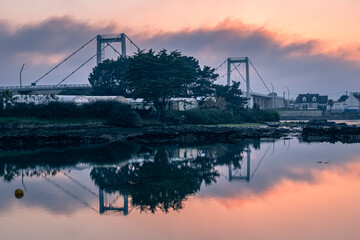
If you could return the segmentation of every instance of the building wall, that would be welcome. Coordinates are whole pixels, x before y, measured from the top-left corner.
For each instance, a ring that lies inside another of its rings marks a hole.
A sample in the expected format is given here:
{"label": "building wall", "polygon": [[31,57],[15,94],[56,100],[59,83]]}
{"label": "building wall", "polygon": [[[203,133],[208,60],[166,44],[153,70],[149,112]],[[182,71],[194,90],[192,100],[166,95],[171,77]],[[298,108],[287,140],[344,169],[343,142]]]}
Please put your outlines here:
{"label": "building wall", "polygon": [[356,99],[353,93],[350,93],[349,97],[344,103],[345,109],[359,109],[360,107],[360,101]]}
{"label": "building wall", "polygon": [[322,111],[320,110],[317,110],[313,111],[279,111],[279,114],[281,118],[289,118],[310,117],[321,117],[322,115]]}
{"label": "building wall", "polygon": [[[260,108],[261,109],[273,109],[273,98],[268,96],[263,96],[253,95],[251,96],[254,104],[255,102]],[[284,108],[285,106],[285,102],[283,98],[275,97],[275,108]]]}

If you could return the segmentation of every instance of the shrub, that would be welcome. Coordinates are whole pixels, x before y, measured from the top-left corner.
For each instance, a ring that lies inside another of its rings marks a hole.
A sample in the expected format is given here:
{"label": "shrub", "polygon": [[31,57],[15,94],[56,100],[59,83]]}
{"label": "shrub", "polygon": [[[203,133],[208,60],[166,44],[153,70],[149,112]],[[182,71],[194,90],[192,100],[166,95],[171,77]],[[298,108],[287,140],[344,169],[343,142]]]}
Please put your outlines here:
{"label": "shrub", "polygon": [[69,103],[59,102],[51,102],[47,104],[41,104],[34,107],[38,107],[38,112],[39,116],[37,117],[53,119],[60,118],[71,118],[78,117],[78,113],[79,114],[77,105],[75,103],[67,102]]}
{"label": "shrub", "polygon": [[215,108],[212,108],[208,109],[194,109],[184,112],[185,117],[187,122],[193,124],[214,124],[227,123],[232,122],[233,118],[233,113],[229,111],[217,109]]}
{"label": "shrub", "polygon": [[115,101],[95,101],[95,102],[79,105],[69,102],[51,102],[47,104],[21,103],[16,103],[10,106],[5,110],[0,109],[0,116],[17,117],[35,117],[49,119],[53,119],[60,118],[58,119],[71,118],[100,118],[107,119],[110,124],[121,126],[136,126],[141,125],[141,118],[137,113],[130,109],[129,105]]}
{"label": "shrub", "polygon": [[169,110],[171,111],[167,112],[163,122],[167,124],[176,125],[178,125],[183,124],[186,118],[185,116],[185,112],[183,111],[173,110]]}
{"label": "shrub", "polygon": [[259,122],[274,121],[278,121],[280,120],[280,116],[278,112],[274,110],[262,110],[258,109],[254,108],[256,109],[246,109],[245,112],[246,110],[245,116],[246,114],[246,122]]}
{"label": "shrub", "polygon": [[122,107],[128,107],[128,105],[126,104],[115,101],[107,101],[102,100],[98,101],[95,101],[90,103],[86,103],[82,105],[79,106],[80,113],[81,117],[103,118],[107,118],[110,116],[110,112],[115,108],[119,106]]}
{"label": "shrub", "polygon": [[116,126],[131,127],[141,127],[142,125],[142,121],[139,114],[131,109],[130,106],[124,104],[120,104],[115,107],[115,108],[111,109],[110,113],[107,119],[108,124]]}

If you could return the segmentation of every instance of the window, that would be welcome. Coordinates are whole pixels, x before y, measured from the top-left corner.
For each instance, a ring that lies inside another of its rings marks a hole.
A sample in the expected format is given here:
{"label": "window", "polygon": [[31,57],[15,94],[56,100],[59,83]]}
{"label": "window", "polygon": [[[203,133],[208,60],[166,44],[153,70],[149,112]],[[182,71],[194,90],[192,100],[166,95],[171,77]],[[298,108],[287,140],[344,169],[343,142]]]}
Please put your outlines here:
{"label": "window", "polygon": [[306,97],[303,97],[302,100],[304,102],[306,102]]}
{"label": "window", "polygon": [[316,102],[317,98],[316,100],[316,97],[313,97],[312,100],[314,102]]}

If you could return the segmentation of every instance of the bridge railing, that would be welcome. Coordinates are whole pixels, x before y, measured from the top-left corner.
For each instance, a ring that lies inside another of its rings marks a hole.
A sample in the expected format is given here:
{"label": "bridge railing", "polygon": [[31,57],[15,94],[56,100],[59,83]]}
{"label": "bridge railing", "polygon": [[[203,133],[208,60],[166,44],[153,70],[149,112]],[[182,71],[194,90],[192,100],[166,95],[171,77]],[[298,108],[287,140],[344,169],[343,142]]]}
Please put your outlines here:
{"label": "bridge railing", "polygon": [[46,89],[58,89],[77,88],[89,88],[93,87],[89,84],[61,84],[59,85],[39,85],[31,86],[33,85],[27,86],[21,86],[23,87],[17,86],[0,86],[0,90],[24,90],[31,89],[29,90]]}

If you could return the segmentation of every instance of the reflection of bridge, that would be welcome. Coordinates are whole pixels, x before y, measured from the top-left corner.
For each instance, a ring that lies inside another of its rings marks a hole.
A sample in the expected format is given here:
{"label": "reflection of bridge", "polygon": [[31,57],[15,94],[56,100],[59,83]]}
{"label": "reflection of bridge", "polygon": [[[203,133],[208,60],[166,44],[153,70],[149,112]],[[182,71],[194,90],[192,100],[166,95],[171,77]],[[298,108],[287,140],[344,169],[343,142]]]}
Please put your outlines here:
{"label": "reflection of bridge", "polygon": [[[118,199],[117,197],[112,203],[108,202],[106,204],[108,205],[105,205],[104,196],[104,190],[99,187],[99,213],[102,214],[103,214],[108,211],[122,212],[124,214],[122,215],[127,215],[129,211],[128,210],[128,195],[126,194],[124,194],[124,205],[123,207],[119,207],[113,206],[113,202],[117,201]],[[119,194],[118,198],[120,196]]]}
{"label": "reflection of bridge", "polygon": [[[99,208],[98,213],[103,214],[109,211],[112,212],[119,212],[126,216],[129,212],[128,207],[128,195],[124,194],[123,198],[124,206],[122,207],[117,207],[113,205],[119,198],[121,195],[119,194],[115,200],[111,202],[109,202],[109,198],[108,197],[104,197],[104,191],[100,186],[99,189],[99,194],[94,193],[91,189],[86,186],[71,176],[70,175],[69,173],[63,172],[64,177],[65,176],[77,185],[94,196],[99,199]],[[69,190],[50,179],[45,176],[44,178],[46,181],[72,198],[78,201],[88,208],[96,212],[98,211],[93,207],[86,201],[81,199],[78,195],[71,192]]]}
{"label": "reflection of bridge", "polygon": [[268,152],[270,148],[271,145],[269,145],[267,149],[263,155],[252,173],[250,168],[251,154],[250,146],[248,145],[246,149],[246,174],[243,174],[236,171],[239,169],[234,169],[231,164],[231,162],[228,166],[228,178],[229,182],[236,181],[243,181],[250,182],[250,181],[254,176]]}
{"label": "reflection of bridge", "polygon": [[[70,175],[70,172],[60,171],[64,177],[66,177],[74,184],[89,193],[98,200],[98,207],[94,207],[94,202],[89,203],[90,199],[84,200],[80,192],[69,189],[65,187],[64,182],[58,184],[54,179],[45,177],[46,181],[72,198],[79,202],[86,207],[102,215],[109,214],[115,214],[128,215],[131,211],[131,206],[129,211],[129,205],[134,207],[134,202],[129,203],[129,198],[133,200],[139,198],[133,198],[133,192],[121,191],[117,192],[117,188],[111,189],[112,186],[118,186],[117,182],[113,183],[108,181],[104,181],[108,184],[111,184],[109,189],[100,184],[96,184],[98,188],[89,187],[74,177]],[[219,165],[217,165],[217,159],[213,159],[214,163],[211,167],[222,166],[224,171],[228,170],[228,176],[224,176],[229,182],[240,181],[250,182],[253,178],[266,156],[271,146],[275,146],[270,143],[261,158],[257,159],[257,164],[252,169],[250,168],[251,160],[251,149],[250,144],[242,145],[238,148],[241,151],[231,151],[233,158],[226,158],[230,161],[223,165],[221,160],[218,161]],[[123,167],[127,164],[131,164],[132,161],[125,161],[118,164],[101,167],[111,167],[109,168],[119,169]],[[193,160],[195,164],[200,164],[196,161],[196,156],[192,155],[185,159],[177,158],[173,160],[176,162],[188,159],[190,165]],[[198,157],[202,155],[202,152],[193,151]],[[107,176],[100,172],[100,177]],[[152,192],[146,192],[146,195],[154,193]],[[204,171],[203,166],[199,170]],[[239,158],[239,154],[241,154],[242,158]],[[133,161],[136,163],[139,161],[135,160]],[[187,190],[190,186],[186,186]],[[114,179],[112,177],[107,179]]]}

